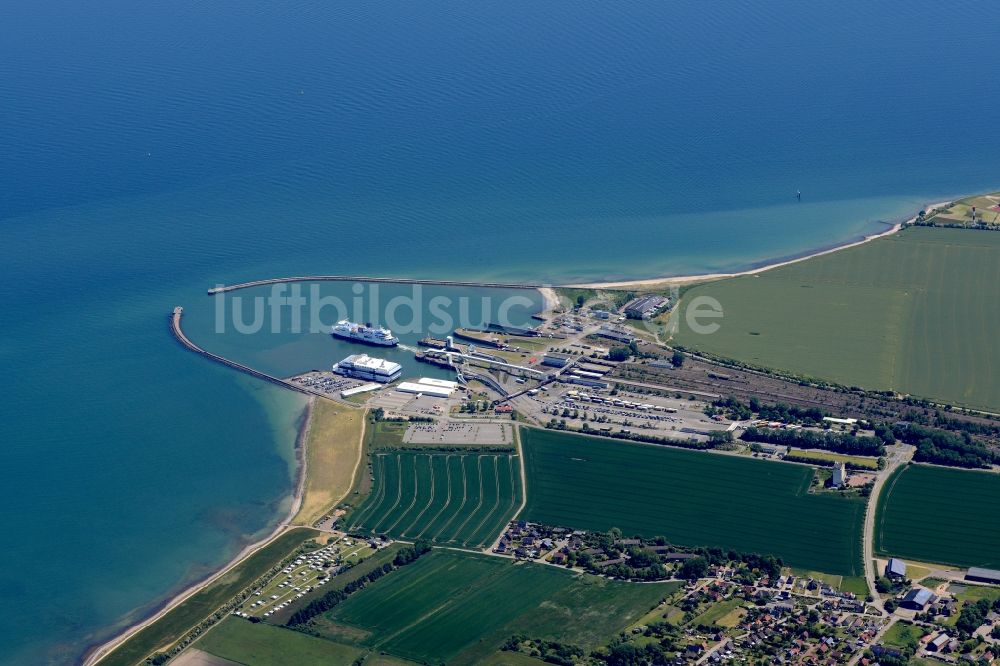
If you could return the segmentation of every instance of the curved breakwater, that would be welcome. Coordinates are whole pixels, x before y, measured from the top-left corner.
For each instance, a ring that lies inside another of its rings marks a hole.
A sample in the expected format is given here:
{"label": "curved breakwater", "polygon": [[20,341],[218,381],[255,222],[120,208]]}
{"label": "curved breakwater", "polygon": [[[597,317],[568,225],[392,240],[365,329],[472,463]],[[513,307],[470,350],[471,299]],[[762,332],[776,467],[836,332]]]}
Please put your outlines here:
{"label": "curved breakwater", "polygon": [[286,380],[263,372],[203,349],[190,340],[183,331],[182,325],[183,307],[177,305],[173,310],[171,316],[171,330],[175,338],[186,348],[207,358],[255,377],[297,392],[326,399],[333,400],[330,395]]}
{"label": "curved breakwater", "polygon": [[332,281],[374,283],[411,284],[484,288],[533,289],[540,289],[547,286],[559,286],[530,283],[508,283],[422,279],[355,276],[321,275],[317,276],[305,276],[270,278],[229,285],[221,285],[207,289],[207,294],[212,295],[248,288],[282,283]]}

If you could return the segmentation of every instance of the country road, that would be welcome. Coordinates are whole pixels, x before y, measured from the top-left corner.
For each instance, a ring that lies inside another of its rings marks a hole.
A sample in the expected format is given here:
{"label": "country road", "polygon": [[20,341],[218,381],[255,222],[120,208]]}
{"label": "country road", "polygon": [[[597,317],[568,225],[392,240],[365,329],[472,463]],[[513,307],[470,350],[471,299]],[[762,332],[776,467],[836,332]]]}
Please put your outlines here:
{"label": "country road", "polygon": [[909,462],[916,448],[901,444],[890,447],[886,468],[878,474],[866,507],[863,538],[863,555],[866,579],[869,592],[874,600],[870,605],[876,608],[881,614],[885,614],[884,606],[876,587],[877,573],[875,569],[874,554],[874,540],[875,520],[879,498],[884,482],[902,465]]}

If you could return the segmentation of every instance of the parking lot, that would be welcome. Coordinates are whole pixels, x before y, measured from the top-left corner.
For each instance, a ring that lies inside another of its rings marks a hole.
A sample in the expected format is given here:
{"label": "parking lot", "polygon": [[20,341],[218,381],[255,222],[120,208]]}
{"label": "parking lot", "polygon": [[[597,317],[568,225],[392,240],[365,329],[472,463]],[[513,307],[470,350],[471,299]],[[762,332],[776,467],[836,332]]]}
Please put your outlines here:
{"label": "parking lot", "polygon": [[682,399],[634,394],[623,391],[614,396],[594,391],[567,388],[520,399],[518,407],[524,409],[543,422],[552,418],[563,419],[578,428],[585,421],[597,429],[609,427],[613,430],[643,429],[660,436],[703,439],[712,431],[726,430],[730,423],[713,420],[703,413],[704,403]]}
{"label": "parking lot", "polygon": [[347,389],[367,383],[359,380],[348,378],[329,372],[312,371],[297,376],[291,377],[289,381],[326,393],[339,396],[340,392]]}
{"label": "parking lot", "polygon": [[419,423],[411,424],[406,431],[403,438],[403,443],[449,445],[459,445],[463,444],[485,446],[507,445],[513,442],[512,425],[497,423],[460,423],[445,421],[440,421],[433,423]]}

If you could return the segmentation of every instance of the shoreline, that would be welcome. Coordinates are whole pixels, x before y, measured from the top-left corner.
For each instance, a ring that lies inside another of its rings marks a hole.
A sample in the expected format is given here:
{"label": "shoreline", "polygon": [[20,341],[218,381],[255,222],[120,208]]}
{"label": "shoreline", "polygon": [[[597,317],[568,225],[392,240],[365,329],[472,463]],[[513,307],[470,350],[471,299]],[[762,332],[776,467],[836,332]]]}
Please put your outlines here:
{"label": "shoreline", "polygon": [[[323,275],[267,278],[229,285],[217,285],[208,289],[206,293],[210,296],[248,288],[285,283],[326,281],[370,283],[395,283],[421,285],[425,284],[460,287],[483,288],[525,289],[537,291],[543,299],[541,312],[548,312],[561,306],[556,289],[658,289],[755,274],[853,247],[897,233],[906,225],[913,223],[919,215],[915,213],[909,216],[900,216],[894,221],[881,221],[877,223],[889,228],[862,237],[790,255],[750,263],[748,268],[740,271],[711,273],[698,273],[683,275],[667,275],[644,278],[602,280],[558,283],[534,282],[503,283],[484,281],[439,280],[422,278]],[[924,205],[921,210],[930,210],[953,204],[958,198]]]}
{"label": "shoreline", "polygon": [[[763,272],[854,247],[898,233],[903,227],[916,221],[918,214],[893,223],[883,222],[891,226],[886,230],[865,236],[860,239],[812,251],[808,251],[800,255],[778,260],[766,260],[760,265],[746,270],[726,273],[711,273],[636,279],[629,280],[577,283],[559,286],[569,288],[602,289],[644,288],[656,288],[688,285],[701,282],[758,274]],[[953,204],[955,199],[928,204],[921,209],[930,210]]]}
{"label": "shoreline", "polygon": [[543,306],[541,312],[547,312],[558,308],[560,304],[560,300],[554,288],[552,287],[540,287],[536,290],[541,294],[543,301]]}
{"label": "shoreline", "polygon": [[307,443],[315,397],[311,395],[304,409],[295,444],[295,454],[297,462],[297,469],[293,493],[288,511],[268,535],[243,547],[238,553],[218,569],[203,579],[193,583],[168,599],[146,618],[130,625],[103,643],[87,649],[80,663],[84,666],[93,666],[139,632],[155,622],[182,603],[222,577],[252,554],[266,546],[291,527],[295,527],[292,523],[302,504],[304,495],[306,475],[306,460],[305,447]]}
{"label": "shoreline", "polygon": [[[104,643],[87,649],[81,663],[85,666],[93,666],[126,641],[198,592],[223,576],[254,552],[258,551],[290,528],[302,504],[306,479],[306,447],[315,396],[310,396],[303,413],[303,421],[296,440],[297,471],[289,511],[268,536],[246,546],[223,566],[202,580],[194,583],[169,599],[147,618],[129,626]],[[651,289],[691,284],[760,273],[853,247],[898,233],[904,225],[913,223],[917,218],[915,214],[903,220],[885,224],[890,225],[888,229],[865,236],[860,239],[813,251],[789,258],[768,261],[747,270],[727,273],[713,273],[595,282],[542,286],[527,284],[504,286],[533,289],[537,290],[543,299],[542,313],[559,307],[560,302],[556,288],[610,289],[646,288]],[[926,205],[922,210],[929,210],[953,203],[957,198]],[[297,278],[286,278],[274,281],[309,281],[309,277]],[[487,286],[486,283],[462,283],[472,286]],[[355,469],[355,476],[360,465],[360,456]],[[235,285],[225,290],[244,287]],[[271,280],[258,281],[267,284]]]}

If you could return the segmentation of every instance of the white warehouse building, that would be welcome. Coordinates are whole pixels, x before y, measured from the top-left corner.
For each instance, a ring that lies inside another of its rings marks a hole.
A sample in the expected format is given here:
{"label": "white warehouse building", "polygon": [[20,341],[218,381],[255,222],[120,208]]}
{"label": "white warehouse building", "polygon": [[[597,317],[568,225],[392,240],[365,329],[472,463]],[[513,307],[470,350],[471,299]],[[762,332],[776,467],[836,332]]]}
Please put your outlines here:
{"label": "white warehouse building", "polygon": [[445,387],[441,387],[428,384],[424,384],[413,382],[402,382],[397,386],[397,390],[404,393],[410,393],[442,398],[446,398],[451,395],[452,390]]}

